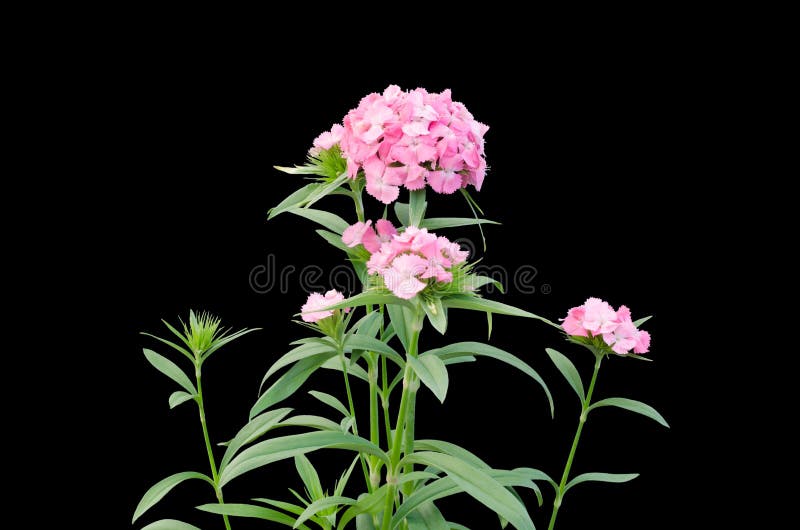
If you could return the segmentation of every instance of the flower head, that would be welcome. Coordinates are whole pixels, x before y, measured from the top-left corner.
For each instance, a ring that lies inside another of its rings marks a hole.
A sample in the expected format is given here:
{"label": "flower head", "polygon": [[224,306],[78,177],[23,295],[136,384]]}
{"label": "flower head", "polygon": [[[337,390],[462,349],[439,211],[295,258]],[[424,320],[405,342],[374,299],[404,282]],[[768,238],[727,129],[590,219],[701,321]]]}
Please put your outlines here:
{"label": "flower head", "polygon": [[585,337],[589,339],[596,337],[602,337],[603,344],[609,347],[615,354],[624,355],[633,352],[637,354],[648,353],[650,344],[650,335],[647,331],[639,330],[632,321],[630,309],[624,305],[615,311],[608,303],[597,298],[589,298],[582,306],[571,308],[566,317],[562,321],[562,327],[567,334],[576,337]]}
{"label": "flower head", "polygon": [[357,107],[348,112],[341,124],[335,124],[330,131],[322,133],[314,140],[313,153],[339,145],[342,155],[347,161],[347,175],[355,179],[363,170],[369,194],[386,204],[396,201],[401,185],[410,190],[422,189],[427,182],[438,193],[450,194],[470,184],[480,191],[486,172],[484,137],[489,127],[476,121],[463,104],[452,101],[450,89],[436,95],[421,88],[405,92],[395,85],[390,85],[382,94],[372,93],[363,98]]}
{"label": "flower head", "polygon": [[334,310],[319,310],[328,307],[344,300],[344,295],[336,290],[330,290],[323,295],[322,293],[311,293],[308,298],[306,303],[301,308],[302,313],[301,317],[303,321],[311,323],[333,316]]}
{"label": "flower head", "polygon": [[424,228],[409,226],[401,233],[388,221],[383,219],[376,222],[377,234],[371,227],[371,221],[355,223],[345,230],[341,240],[351,247],[361,244],[371,253],[366,265],[369,274],[378,275],[382,278],[385,286],[397,296],[404,299],[409,299],[425,289],[431,282],[448,283],[453,281],[453,268],[465,262],[469,254],[447,238],[429,232]]}

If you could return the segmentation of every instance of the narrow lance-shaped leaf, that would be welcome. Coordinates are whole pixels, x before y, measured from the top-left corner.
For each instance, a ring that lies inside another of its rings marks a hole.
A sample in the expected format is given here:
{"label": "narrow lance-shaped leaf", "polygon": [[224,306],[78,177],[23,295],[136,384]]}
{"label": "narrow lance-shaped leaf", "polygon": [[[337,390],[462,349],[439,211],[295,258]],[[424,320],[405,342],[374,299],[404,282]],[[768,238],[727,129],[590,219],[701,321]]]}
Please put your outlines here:
{"label": "narrow lance-shaped leaf", "polygon": [[578,396],[581,402],[584,403],[586,399],[583,384],[578,371],[574,365],[566,356],[555,350],[550,348],[546,348],[547,353],[555,365],[562,374]]}
{"label": "narrow lance-shaped leaf", "polygon": [[410,356],[406,359],[425,386],[429,388],[439,400],[443,403],[446,397],[449,384],[449,378],[447,369],[442,360],[435,356],[430,355],[417,358]]}
{"label": "narrow lance-shaped leaf", "polygon": [[[282,213],[296,207],[302,206],[306,201],[308,197],[314,193],[318,189],[323,186],[323,184],[315,182],[302,187],[291,194],[277,205],[269,210],[268,215],[268,220],[269,220]],[[293,168],[284,168],[290,170]]]}
{"label": "narrow lance-shaped leaf", "polygon": [[[283,524],[292,527],[294,524],[295,518],[277,511],[264,507],[246,504],[206,504],[197,507],[198,510],[221,515],[260,519]],[[300,525],[299,529],[306,530],[311,530],[305,525]]]}
{"label": "narrow lance-shaped leaf", "polygon": [[592,472],[579,475],[570,480],[565,487],[564,493],[572,487],[578,484],[589,481],[613,483],[622,483],[630,481],[638,477],[639,473],[627,474],[617,474]]}
{"label": "narrow lance-shaped leaf", "polygon": [[278,410],[269,411],[254,418],[243,427],[230,442],[220,463],[220,473],[237,452],[244,446],[252,442],[279,424],[282,419],[293,410],[289,408],[276,409]]}
{"label": "narrow lance-shaped leaf", "polygon": [[440,298],[433,298],[431,301],[422,301],[422,306],[430,322],[437,331],[442,334],[446,334],[447,324],[447,313],[443,306]]}
{"label": "narrow lance-shaped leaf", "polygon": [[247,448],[229,462],[227,467],[220,474],[220,486],[249,471],[277,461],[325,448],[354,450],[377,456],[385,463],[389,463],[388,457],[381,449],[364,438],[340,432],[321,431],[305,433],[266,440]]}
{"label": "narrow lance-shaped leaf", "polygon": [[333,408],[339,412],[345,417],[349,417],[350,413],[346,406],[337,398],[329,394],[323,392],[315,391],[311,391],[308,393],[323,403]]}
{"label": "narrow lance-shaped leaf", "polygon": [[136,508],[132,519],[132,523],[158,502],[177,485],[187,480],[196,479],[202,480],[207,482],[213,487],[215,483],[207,476],[197,472],[181,472],[170,476],[157,483],[146,492]]}
{"label": "narrow lance-shaped leaf", "polygon": [[414,512],[408,515],[409,530],[450,530],[450,526],[436,506],[431,501],[422,505]]}
{"label": "narrow lance-shaped leaf", "polygon": [[142,528],[141,530],[200,530],[198,527],[175,519],[164,519],[162,520],[156,521]]}
{"label": "narrow lance-shaped leaf", "polygon": [[169,398],[169,404],[170,410],[185,402],[195,398],[195,395],[182,391],[176,391],[171,394]]}
{"label": "narrow lance-shaped leaf", "polygon": [[500,223],[486,219],[470,218],[462,218],[448,217],[446,218],[427,218],[421,223],[421,227],[427,228],[433,231],[444,228],[458,227],[465,226],[487,224],[499,225]]}
{"label": "narrow lance-shaped leaf", "polygon": [[442,470],[460,487],[467,493],[486,506],[505,518],[519,530],[536,530],[523,504],[498,482],[485,472],[449,455],[429,452],[422,452],[409,455],[402,460],[406,463],[416,463],[433,466]]}
{"label": "narrow lance-shaped leaf", "polygon": [[271,385],[260,397],[251,409],[250,414],[251,419],[265,410],[289,397],[301,387],[309,377],[327,361],[336,356],[336,352],[328,352],[315,355],[298,362],[282,376]]}
{"label": "narrow lance-shaped leaf", "polygon": [[313,342],[303,344],[291,350],[279,358],[268,370],[262,379],[261,386],[275,373],[282,368],[303,359],[324,353],[335,353],[334,345],[324,342]]}
{"label": "narrow lance-shaped leaf", "polygon": [[356,503],[356,500],[348,497],[338,496],[331,496],[312,502],[298,518],[293,527],[296,528],[303,523],[321,511],[333,506],[352,505]]}
{"label": "narrow lance-shaped leaf", "polygon": [[341,235],[348,226],[348,223],[338,216],[329,212],[308,208],[294,208],[286,210],[286,211],[318,223],[327,229],[337,234]]}
{"label": "narrow lance-shaped leaf", "polygon": [[[404,518],[426,502],[430,502],[466,491],[451,476],[446,476],[418,489],[405,500],[393,517],[391,527],[395,528]],[[541,494],[538,488],[531,480],[540,480],[539,473],[526,473],[524,468],[510,471],[487,469],[482,471],[504,487],[526,487],[534,489],[541,506]],[[510,495],[516,500],[510,492],[506,491]]]}
{"label": "narrow lance-shaped leaf", "polygon": [[295,467],[312,500],[322,498],[324,493],[318,473],[308,458],[303,453],[294,457]]}
{"label": "narrow lance-shaped leaf", "polygon": [[177,365],[168,359],[153,351],[148,349],[142,349],[147,360],[159,371],[180,385],[190,394],[195,395],[197,392],[193,384],[188,377]]}
{"label": "narrow lance-shaped leaf", "polygon": [[545,318],[530,312],[502,303],[478,297],[473,295],[460,294],[446,297],[442,301],[445,306],[451,308],[474,310],[506,315],[537,319],[551,326],[561,329],[561,327]]}
{"label": "narrow lance-shaped leaf", "polygon": [[634,412],[645,416],[657,422],[665,427],[670,428],[665,419],[652,407],[642,402],[630,399],[614,397],[608,398],[598,401],[590,406],[588,410],[592,410],[600,407],[609,406],[613,406]]}
{"label": "narrow lance-shaped leaf", "polygon": [[537,371],[517,357],[510,353],[490,345],[482,343],[469,341],[465,342],[456,343],[440,348],[428,351],[420,355],[421,358],[430,355],[434,355],[439,357],[446,363],[452,362],[456,359],[463,357],[470,358],[474,356],[482,356],[492,358],[510,365],[516,368],[535,380],[543,389],[547,397],[552,415],[554,410],[554,406],[552,397],[548,387]]}

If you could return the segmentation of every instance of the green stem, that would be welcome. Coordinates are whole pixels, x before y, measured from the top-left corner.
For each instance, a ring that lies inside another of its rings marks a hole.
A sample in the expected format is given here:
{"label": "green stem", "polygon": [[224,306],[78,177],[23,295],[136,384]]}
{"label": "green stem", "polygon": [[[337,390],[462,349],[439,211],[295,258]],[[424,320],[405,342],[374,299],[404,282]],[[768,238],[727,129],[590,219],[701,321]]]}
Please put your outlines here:
{"label": "green stem", "polygon": [[553,530],[559,509],[562,503],[565,488],[583,429],[585,423],[587,418],[587,412],[591,404],[591,400],[600,368],[603,355],[597,355],[593,374],[585,400],[583,403],[578,425],[573,442],[558,489],[549,525],[547,530]]}
{"label": "green stem", "polygon": [[402,447],[402,438],[408,410],[409,400],[409,387],[411,376],[413,372],[409,364],[407,364],[405,370],[403,381],[403,388],[393,441],[392,442],[390,458],[391,465],[387,472],[387,481],[388,485],[383,517],[382,530],[389,530],[397,487],[397,479],[396,475]]}
{"label": "green stem", "polygon": [[[339,355],[341,360],[344,379],[348,401],[349,408],[352,420],[353,420],[352,427],[354,436],[358,436],[358,431],[354,403],[350,386],[347,365],[347,359],[341,346],[339,348]],[[372,485],[370,479],[370,475],[364,454],[360,452],[359,457],[367,486],[370,493],[372,492]]]}
{"label": "green stem", "polygon": [[[414,422],[415,418],[414,408],[418,383],[410,364],[406,363],[403,379],[403,388],[398,416],[390,455],[391,469],[387,470],[387,481],[388,485],[381,530],[389,530],[397,488],[397,474],[399,470],[399,465],[401,452],[407,455],[413,451]],[[406,357],[416,357],[418,352],[418,345],[422,324],[422,316],[416,315],[414,328],[411,335]],[[404,434],[406,443],[404,448],[402,443]]]}
{"label": "green stem", "polygon": [[357,216],[358,222],[364,222],[365,218],[363,203],[363,199],[361,190],[353,189],[351,188]]}
{"label": "green stem", "polygon": [[[369,390],[370,424],[370,441],[375,445],[380,446],[380,424],[378,398],[378,360],[375,353],[371,352],[367,355],[371,356],[368,368]],[[374,465],[370,465],[370,477],[371,491],[379,487],[380,479],[379,469],[375,470]]]}
{"label": "green stem", "polygon": [[[223,494],[219,482],[219,476],[208,431],[203,398],[201,378],[201,369],[199,363],[197,363],[195,372],[197,387],[197,401],[200,419],[207,453],[212,475],[215,491],[219,504],[224,504]],[[227,530],[231,530],[231,526],[227,515],[222,515]]]}

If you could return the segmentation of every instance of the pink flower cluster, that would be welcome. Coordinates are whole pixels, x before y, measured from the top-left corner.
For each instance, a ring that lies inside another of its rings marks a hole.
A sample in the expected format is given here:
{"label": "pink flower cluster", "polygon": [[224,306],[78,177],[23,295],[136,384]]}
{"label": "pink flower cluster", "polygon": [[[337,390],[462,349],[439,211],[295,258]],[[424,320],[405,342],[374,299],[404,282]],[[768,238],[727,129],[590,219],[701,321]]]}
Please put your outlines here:
{"label": "pink flower cluster", "polygon": [[450,194],[470,184],[480,191],[486,172],[483,138],[489,127],[477,122],[463,104],[452,101],[449,89],[439,94],[429,93],[421,87],[406,93],[395,85],[391,85],[381,94],[373,93],[363,98],[357,108],[350,111],[343,120],[343,125],[335,124],[330,131],[323,133],[315,139],[312,152],[333,147],[338,143],[347,162],[347,170],[349,178],[356,178],[359,168],[365,172],[368,193],[386,205],[398,199],[400,185],[410,190],[421,190],[427,183],[438,193]]}
{"label": "pink flower cluster", "polygon": [[425,288],[427,284],[424,280],[433,278],[438,282],[451,282],[453,278],[450,268],[467,260],[468,252],[461,249],[459,245],[442,236],[437,236],[426,229],[409,226],[401,233],[388,221],[382,219],[376,222],[377,233],[370,221],[356,223],[345,230],[342,237],[343,242],[351,248],[361,244],[372,254],[367,263],[368,272],[382,277],[387,288],[400,298],[410,299]]}
{"label": "pink flower cluster", "polygon": [[[303,321],[312,323],[329,317],[333,315],[335,311],[329,310],[316,311],[335,304],[344,301],[344,295],[336,290],[330,290],[324,294],[318,293],[311,293],[308,298],[306,303],[302,307],[301,311],[302,313],[301,317]],[[346,313],[350,309],[345,309]]]}
{"label": "pink flower cluster", "polygon": [[616,311],[606,302],[596,298],[589,298],[582,306],[571,308],[563,322],[562,327],[569,335],[585,337],[602,336],[604,341],[615,353],[623,355],[632,351],[637,354],[648,353],[651,337],[647,331],[637,329],[632,320],[629,308],[622,306]]}

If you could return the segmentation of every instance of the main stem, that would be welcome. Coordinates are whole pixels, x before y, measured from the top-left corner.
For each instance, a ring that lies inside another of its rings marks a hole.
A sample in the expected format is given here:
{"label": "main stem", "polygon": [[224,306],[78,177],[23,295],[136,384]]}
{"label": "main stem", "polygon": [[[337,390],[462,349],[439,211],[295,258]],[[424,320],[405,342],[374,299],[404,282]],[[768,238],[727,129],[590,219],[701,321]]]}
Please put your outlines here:
{"label": "main stem", "polygon": [[[203,398],[201,378],[201,369],[199,363],[197,363],[195,372],[197,387],[197,401],[200,419],[206,448],[213,479],[216,496],[220,504],[224,504],[223,494],[219,482],[219,475],[212,448],[208,431]],[[222,516],[227,530],[231,530],[230,522],[227,515],[223,514]]]}
{"label": "main stem", "polygon": [[583,403],[578,425],[570,452],[565,467],[557,493],[549,525],[547,530],[553,530],[559,509],[562,503],[565,487],[567,483],[572,465],[587,416],[587,411],[591,404],[591,400],[602,360],[602,355],[597,355],[593,374],[585,400]]}
{"label": "main stem", "polygon": [[[415,376],[410,364],[406,363],[403,380],[403,387],[396,425],[391,447],[390,459],[391,465],[387,472],[387,482],[388,486],[384,508],[381,530],[390,530],[390,526],[396,493],[400,458],[403,447],[404,432],[412,437],[406,436],[405,455],[409,454],[413,451],[414,413],[410,411],[415,402],[416,389]],[[421,328],[421,321],[414,332],[413,330],[407,353],[408,357],[415,357],[417,354],[419,337]]]}

